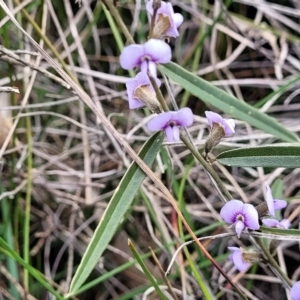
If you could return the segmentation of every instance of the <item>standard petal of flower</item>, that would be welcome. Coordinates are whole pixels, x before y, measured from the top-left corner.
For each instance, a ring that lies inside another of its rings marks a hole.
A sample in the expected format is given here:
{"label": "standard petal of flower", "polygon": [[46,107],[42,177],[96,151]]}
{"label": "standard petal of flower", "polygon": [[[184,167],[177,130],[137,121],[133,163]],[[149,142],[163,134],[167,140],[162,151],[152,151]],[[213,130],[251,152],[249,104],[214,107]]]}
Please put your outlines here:
{"label": "standard petal of flower", "polygon": [[254,230],[256,230],[260,228],[259,222],[258,213],[254,206],[250,204],[244,204],[243,208],[243,212],[242,214],[244,217],[244,223],[247,228]]}
{"label": "standard petal of flower", "polygon": [[175,13],[173,16],[173,18],[175,25],[177,28],[182,24],[184,20],[183,16],[179,13]]}
{"label": "standard petal of flower", "polygon": [[250,263],[245,262],[243,259],[241,251],[234,251],[232,255],[232,260],[235,266],[238,270],[242,272],[247,270],[250,265]]}
{"label": "standard petal of flower", "polygon": [[265,200],[267,204],[269,212],[270,215],[273,216],[275,215],[274,200],[273,198],[271,189],[267,183],[268,182],[264,182],[264,184],[263,185],[266,193],[265,196]]}
{"label": "standard petal of flower", "polygon": [[174,113],[173,118],[172,120],[175,121],[178,126],[187,127],[191,126],[193,123],[193,121],[194,117],[191,109],[186,107],[187,108],[183,108],[178,111]]}
{"label": "standard petal of flower", "polygon": [[218,124],[222,123],[222,117],[218,114],[211,111],[205,111],[205,113],[208,123],[212,129],[213,125],[213,123],[217,123]]}
{"label": "standard petal of flower", "polygon": [[161,40],[155,39],[150,39],[144,44],[145,50],[145,55],[150,58],[153,62],[158,63],[167,63],[171,61],[171,57],[172,55],[170,46],[168,44]]}
{"label": "standard petal of flower", "polygon": [[242,201],[238,200],[230,200],[223,206],[220,212],[221,217],[228,223],[232,224],[236,222],[236,217],[243,212],[242,211],[244,205]]}
{"label": "standard petal of flower", "polygon": [[223,125],[224,131],[226,136],[232,136],[235,132],[235,123],[233,119],[229,119],[227,120],[223,119]]}
{"label": "standard petal of flower", "polygon": [[285,208],[287,205],[287,201],[283,200],[274,199],[274,208],[275,210],[279,210]]}
{"label": "standard petal of flower", "polygon": [[171,126],[167,126],[165,129],[165,132],[168,142],[173,142],[174,138],[173,128]]}
{"label": "standard petal of flower", "polygon": [[148,122],[147,126],[150,131],[157,131],[165,129],[168,125],[172,117],[172,113],[170,112],[165,112],[167,113],[162,113],[154,117]]}
{"label": "standard petal of flower", "polygon": [[244,221],[243,223],[241,220],[238,220],[235,225],[235,228],[238,238],[240,238],[241,233],[245,227]]}
{"label": "standard petal of flower", "polygon": [[123,49],[121,54],[120,57],[120,64],[122,68],[128,70],[128,69],[132,69],[140,65],[141,63],[141,61],[144,55],[144,45],[137,45],[133,44],[128,46]]}
{"label": "standard petal of flower", "polygon": [[300,300],[300,281],[299,281],[295,283],[292,287],[290,291],[290,295],[292,300]]}

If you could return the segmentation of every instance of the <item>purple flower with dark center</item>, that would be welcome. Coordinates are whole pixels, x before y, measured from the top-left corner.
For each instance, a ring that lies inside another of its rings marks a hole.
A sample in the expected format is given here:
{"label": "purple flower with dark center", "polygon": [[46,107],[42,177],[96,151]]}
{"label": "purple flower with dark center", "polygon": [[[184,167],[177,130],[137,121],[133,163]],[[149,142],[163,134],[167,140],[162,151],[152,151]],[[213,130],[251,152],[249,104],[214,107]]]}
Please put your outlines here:
{"label": "purple flower with dark center", "polygon": [[132,69],[138,66],[141,66],[141,71],[147,73],[149,72],[153,77],[157,77],[157,73],[156,66],[157,63],[166,63],[170,62],[172,54],[171,53],[171,49],[169,45],[163,41],[156,39],[149,39],[146,43],[142,45],[134,44],[128,46],[123,49],[120,58],[120,64],[122,68],[127,70]]}
{"label": "purple flower with dark center", "polygon": [[253,230],[259,229],[259,224],[258,213],[254,206],[250,204],[245,204],[239,200],[231,200],[225,204],[222,208],[220,212],[221,217],[229,224],[234,224],[237,235],[240,237],[242,231],[246,228]]}
{"label": "purple flower with dark center", "polygon": [[286,207],[287,206],[287,202],[285,200],[281,200],[275,199],[273,198],[271,189],[267,182],[264,182],[264,188],[266,192],[266,195],[265,200],[267,204],[269,213],[270,215],[275,216],[275,210],[279,210]]}
{"label": "purple flower with dark center", "polygon": [[[173,7],[171,3],[167,3],[161,0],[161,5],[157,12],[154,27],[150,33],[152,38],[164,39],[166,37],[178,37],[179,33],[177,29],[183,22],[183,16],[179,13],[174,13]],[[153,16],[153,0],[147,1],[146,7],[147,11]]]}
{"label": "purple flower with dark center", "polygon": [[219,125],[217,126],[223,128],[224,132],[224,136],[227,137],[232,136],[235,132],[235,123],[233,119],[223,119],[219,114],[209,111],[205,111],[205,113],[208,123],[213,130],[213,127],[217,125]]}
{"label": "purple flower with dark center", "polygon": [[[143,72],[137,74],[135,78],[129,79],[126,84],[128,97],[129,107],[130,109],[134,109],[142,107],[145,105],[150,108],[151,111],[159,113],[161,112],[160,105],[156,97],[155,91],[147,74]],[[156,82],[159,87],[160,81],[156,78]]]}
{"label": "purple flower with dark center", "polygon": [[233,263],[238,270],[242,272],[247,270],[249,268],[250,264],[249,262],[245,262],[243,258],[241,249],[237,247],[228,247],[228,249],[232,252],[229,257],[230,261],[233,262]]}
{"label": "purple flower with dark center", "polygon": [[149,121],[147,126],[150,131],[155,131],[164,130],[166,134],[167,139],[169,142],[176,141],[180,141],[180,136],[179,127],[187,127],[193,125],[193,114],[190,108],[183,108],[178,111],[174,111],[166,112],[160,114],[156,116]]}
{"label": "purple flower with dark center", "polygon": [[290,226],[290,221],[288,219],[284,219],[281,221],[279,221],[275,219],[263,219],[262,222],[265,226],[270,227],[272,227],[284,229],[288,229]]}
{"label": "purple flower with dark center", "polygon": [[290,291],[290,295],[292,300],[300,300],[300,281],[297,281],[292,287]]}

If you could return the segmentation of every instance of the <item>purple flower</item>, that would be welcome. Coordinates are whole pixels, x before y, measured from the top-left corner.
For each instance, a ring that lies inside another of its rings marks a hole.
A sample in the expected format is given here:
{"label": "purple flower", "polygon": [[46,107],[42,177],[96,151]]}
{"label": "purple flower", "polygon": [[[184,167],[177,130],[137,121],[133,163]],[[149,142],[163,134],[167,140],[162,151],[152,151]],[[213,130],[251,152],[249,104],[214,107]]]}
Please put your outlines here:
{"label": "purple flower", "polygon": [[244,228],[248,228],[253,230],[257,230],[260,226],[259,227],[258,213],[254,206],[250,204],[245,204],[239,200],[231,200],[224,205],[221,210],[220,214],[223,219],[228,223],[235,225],[235,229],[239,238]]}
{"label": "purple flower", "polygon": [[250,263],[249,262],[245,262],[243,258],[241,249],[237,247],[228,247],[228,249],[232,252],[229,257],[230,261],[234,263],[235,267],[240,271],[242,272],[247,270],[250,265]]}
{"label": "purple flower", "polygon": [[300,300],[300,281],[297,281],[292,287],[290,291],[290,295],[292,300]]}
{"label": "purple flower", "polygon": [[[136,75],[136,77],[128,80],[126,84],[129,104],[129,108],[132,109],[140,108],[146,104],[150,109],[156,112],[160,113],[160,105],[156,97],[155,91],[147,74],[143,72],[141,72]],[[156,79],[158,86],[160,85],[160,80]]]}
{"label": "purple flower", "polygon": [[287,206],[287,202],[285,200],[281,200],[275,199],[273,198],[271,189],[267,182],[264,182],[264,187],[266,194],[265,200],[267,204],[269,212],[270,215],[275,216],[275,210],[279,210],[286,207]]}
{"label": "purple flower", "polygon": [[163,41],[156,39],[149,39],[146,43],[142,45],[134,44],[128,46],[123,49],[120,58],[120,64],[122,68],[127,70],[132,69],[140,65],[142,71],[147,73],[148,71],[153,77],[157,77],[157,73],[156,66],[157,63],[166,63],[170,62],[171,58],[171,49],[169,45]]}
{"label": "purple flower", "polygon": [[164,130],[166,134],[167,140],[170,142],[175,141],[179,141],[180,139],[179,127],[187,127],[193,125],[193,114],[190,108],[183,108],[178,111],[174,111],[166,112],[160,114],[156,116],[149,121],[147,126],[150,131],[155,131]]}
{"label": "purple flower", "polygon": [[235,132],[235,123],[233,119],[223,119],[219,114],[209,111],[205,111],[205,113],[208,123],[212,129],[215,123],[216,124],[223,128],[225,136],[227,137],[232,136]]}
{"label": "purple flower", "polygon": [[[157,11],[154,27],[151,33],[151,37],[158,38],[162,39],[166,37],[178,37],[179,35],[177,28],[182,24],[183,20],[183,16],[179,13],[174,13],[174,11],[171,3],[167,3],[163,1],[161,1],[161,6]],[[146,7],[147,11],[152,15],[153,15],[153,0],[151,0],[147,2]]]}
{"label": "purple flower", "polygon": [[287,219],[283,219],[283,220],[279,222],[278,220],[272,219],[263,219],[262,221],[264,225],[268,227],[272,227],[284,229],[288,229],[290,226],[290,221]]}

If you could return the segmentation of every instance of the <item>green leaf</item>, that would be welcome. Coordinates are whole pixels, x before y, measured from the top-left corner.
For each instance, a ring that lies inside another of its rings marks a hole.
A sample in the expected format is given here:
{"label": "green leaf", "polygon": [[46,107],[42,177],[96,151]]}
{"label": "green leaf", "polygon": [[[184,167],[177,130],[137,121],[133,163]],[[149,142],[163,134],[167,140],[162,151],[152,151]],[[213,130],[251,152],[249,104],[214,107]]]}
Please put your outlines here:
{"label": "green leaf", "polygon": [[131,241],[132,240],[128,240],[128,245],[134,256],[137,261],[141,267],[144,273],[147,277],[151,283],[160,299],[165,300],[167,300],[166,296],[164,295],[156,281],[156,280],[151,273],[144,262],[142,258],[137,251],[134,245]]}
{"label": "green leaf", "polygon": [[208,82],[181,67],[174,63],[167,63],[169,64],[160,65],[159,70],[191,93],[205,102],[210,104],[224,112],[229,114],[236,118],[246,122],[263,131],[269,133],[282,140],[288,142],[300,142],[296,134],[290,131],[274,119],[265,114],[260,112],[259,110],[236,98],[228,94],[224,91],[214,86]]}
{"label": "green leaf", "polygon": [[263,233],[269,233],[277,235],[291,236],[292,237],[296,236],[300,236],[300,230],[298,229],[288,229],[270,228],[262,226],[260,229]]}
{"label": "green leaf", "polygon": [[216,158],[219,163],[230,166],[253,167],[278,167],[295,168],[300,167],[300,146],[291,145],[273,146],[265,146],[239,149],[229,150],[222,153]]}
{"label": "green leaf", "polygon": [[[80,288],[92,271],[111,240],[124,216],[130,207],[134,199],[134,197],[146,176],[144,172],[139,168],[137,164],[133,162],[123,177],[111,199],[104,213],[100,222],[97,227],[78,268],[72,280],[68,297],[70,296]],[[139,155],[148,166],[151,166],[160,148],[164,138],[164,134],[161,132],[157,132],[144,144],[139,154]]]}

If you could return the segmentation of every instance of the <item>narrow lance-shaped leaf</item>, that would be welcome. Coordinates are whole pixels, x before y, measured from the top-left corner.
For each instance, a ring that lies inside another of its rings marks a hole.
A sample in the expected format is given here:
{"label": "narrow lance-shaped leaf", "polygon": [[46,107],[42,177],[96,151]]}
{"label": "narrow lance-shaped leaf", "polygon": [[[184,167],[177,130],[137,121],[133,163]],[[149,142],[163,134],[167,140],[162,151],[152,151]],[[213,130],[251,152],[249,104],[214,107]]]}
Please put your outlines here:
{"label": "narrow lance-shaped leaf", "polygon": [[290,145],[282,145],[280,146],[272,145],[270,146],[266,146],[246,148],[229,150],[224,152],[219,155],[216,159],[219,163],[230,166],[251,167],[278,167],[295,168],[300,167],[300,146]]}
{"label": "narrow lance-shaped leaf", "polygon": [[[72,280],[68,297],[69,297],[80,288],[90,274],[108,245],[115,233],[121,221],[133,202],[134,197],[146,176],[144,172],[139,168],[137,164],[133,162],[123,177],[109,203],[104,213],[100,222],[97,227],[79,266]],[[157,132],[144,144],[139,154],[139,155],[148,166],[151,166],[160,148],[164,138],[164,134],[161,132]]]}
{"label": "narrow lance-shaped leaf", "polygon": [[160,65],[159,70],[191,93],[205,102],[210,104],[224,112],[229,114],[236,118],[246,122],[261,130],[287,142],[300,142],[296,134],[290,131],[274,119],[263,113],[257,109],[238,99],[228,94],[224,91],[214,86],[208,82],[188,71],[174,63],[167,63],[169,64]]}

